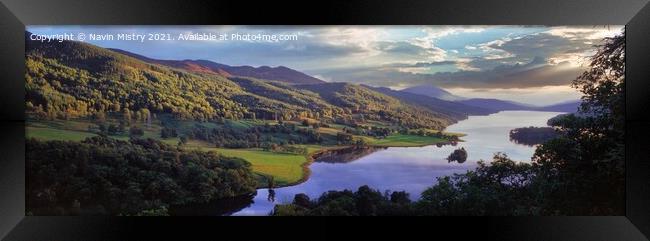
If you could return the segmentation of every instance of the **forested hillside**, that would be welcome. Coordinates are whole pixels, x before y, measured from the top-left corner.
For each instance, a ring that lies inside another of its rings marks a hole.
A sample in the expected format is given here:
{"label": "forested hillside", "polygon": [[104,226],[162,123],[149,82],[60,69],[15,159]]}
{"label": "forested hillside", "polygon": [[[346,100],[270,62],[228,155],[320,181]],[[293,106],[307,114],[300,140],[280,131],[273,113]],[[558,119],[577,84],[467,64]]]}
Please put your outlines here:
{"label": "forested hillside", "polygon": [[455,119],[451,117],[411,103],[403,102],[395,98],[375,91],[363,86],[346,83],[325,83],[327,84],[309,85],[298,85],[297,87],[309,90],[317,93],[327,101],[335,105],[345,108],[353,113],[363,114],[363,118],[371,120],[387,121],[394,123],[410,128],[417,128],[428,127],[436,129],[441,129],[453,123]]}
{"label": "forested hillside", "polygon": [[26,100],[28,115],[38,119],[68,119],[82,117],[104,118],[115,113],[130,119],[150,120],[159,114],[172,114],[176,119],[204,121],[226,119],[265,119],[286,120],[300,118],[313,118],[325,122],[344,122],[374,120],[408,128],[421,128],[442,129],[457,120],[465,117],[466,113],[448,114],[434,108],[420,106],[414,101],[404,101],[362,86],[344,83],[328,83],[300,85],[289,85],[282,82],[237,76],[217,71],[190,71],[148,62],[110,50],[85,43],[71,41],[49,42],[26,41]]}
{"label": "forested hillside", "polygon": [[26,142],[26,169],[28,174],[26,194],[28,202],[27,209],[31,215],[77,215],[81,214],[94,215],[166,215],[169,206],[196,203],[203,203],[225,198],[229,198],[254,192],[257,184],[248,162],[238,158],[228,158],[212,152],[187,151],[150,139],[134,139],[127,142],[105,137],[92,137],[81,142],[61,141],[51,141],[45,142],[30,138]]}
{"label": "forested hillside", "polygon": [[283,82],[289,84],[312,84],[325,83],[324,81],[295,70],[282,66],[275,67],[263,66],[259,67],[245,66],[233,66],[217,63],[207,60],[164,60],[154,59],[119,49],[109,49],[111,50],[149,63],[153,63],[187,70],[195,72],[217,73],[228,76],[229,75],[271,80]]}

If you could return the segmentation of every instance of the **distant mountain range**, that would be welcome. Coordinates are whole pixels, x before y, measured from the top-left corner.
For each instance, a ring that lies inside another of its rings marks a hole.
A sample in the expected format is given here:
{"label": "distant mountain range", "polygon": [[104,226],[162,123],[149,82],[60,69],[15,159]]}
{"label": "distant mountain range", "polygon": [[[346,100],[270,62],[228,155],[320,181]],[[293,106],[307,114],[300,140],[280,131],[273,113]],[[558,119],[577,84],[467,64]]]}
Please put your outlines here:
{"label": "distant mountain range", "polygon": [[[579,101],[542,107],[537,107],[516,102],[496,99],[472,98],[467,98],[455,95],[441,88],[431,85],[418,85],[398,91],[385,88],[366,87],[413,104],[425,105],[429,109],[443,113],[449,116],[457,117],[467,115],[485,115],[506,110],[532,110],[566,112],[574,112]],[[245,66],[232,66],[207,60],[164,60],[154,59],[119,49],[109,49],[111,50],[149,63],[165,65],[170,67],[183,69],[192,72],[218,74],[225,77],[238,76],[277,81],[292,85],[317,84],[322,84],[327,82],[284,66],[274,67],[263,66],[259,67]]]}
{"label": "distant mountain range", "polygon": [[570,101],[552,105],[547,106],[543,107],[539,107],[535,110],[542,111],[565,112],[571,112],[569,113],[575,112],[577,111],[582,101],[578,100],[573,100],[575,101]]}
{"label": "distant mountain range", "polygon": [[418,85],[401,90],[401,91],[416,94],[423,95],[449,101],[455,101],[467,99],[467,98],[462,97],[454,95],[447,91],[441,88],[431,85]]}
{"label": "distant mountain range", "polygon": [[501,100],[497,99],[485,98],[473,98],[471,99],[461,100],[458,102],[473,106],[502,111],[505,110],[532,110],[536,107],[529,105],[512,101]]}
{"label": "distant mountain range", "polygon": [[494,112],[510,110],[523,110],[540,111],[563,112],[576,112],[581,102],[580,100],[575,100],[541,107],[517,102],[490,98],[467,98],[454,95],[444,89],[431,85],[418,85],[401,90],[401,92],[406,92],[414,94],[423,95],[439,99],[452,101],[470,106],[476,107]]}
{"label": "distant mountain range", "polygon": [[249,77],[268,80],[272,80],[292,84],[316,84],[325,83],[325,81],[319,79],[295,70],[282,66],[275,67],[263,66],[259,67],[245,66],[231,66],[214,62],[207,60],[164,60],[154,59],[119,49],[110,49],[110,50],[150,63],[159,64],[175,68],[178,68],[193,72],[219,74],[226,77],[235,76]]}
{"label": "distant mountain range", "polygon": [[556,112],[576,112],[581,102],[580,100],[576,100],[553,105],[543,106],[534,106],[516,102],[512,101],[508,101],[495,99],[475,98],[471,99],[457,101],[467,105],[474,106],[498,111],[513,110],[543,111]]}
{"label": "distant mountain range", "polygon": [[[464,115],[484,115],[507,110],[531,110],[565,112],[575,112],[580,101],[575,101],[547,106],[539,107],[511,101],[487,98],[467,98],[455,95],[441,88],[431,85],[418,85],[397,91],[385,88],[366,87],[413,104],[424,105],[429,109],[443,113],[449,116],[458,117]],[[183,69],[191,72],[217,74],[226,77],[237,76],[276,81],[292,85],[317,84],[325,84],[325,81],[283,66],[275,67],[262,66],[258,67],[246,66],[232,66],[207,60],[164,60],[154,59],[130,52],[118,49],[108,49],[149,63],[164,65],[169,67]]]}
{"label": "distant mountain range", "polygon": [[445,100],[425,95],[412,93],[404,91],[399,91],[384,87],[375,87],[365,86],[376,91],[399,99],[405,102],[419,105],[438,112],[444,113],[447,115],[458,118],[462,118],[467,115],[486,115],[498,112],[492,109],[469,105],[459,102]]}

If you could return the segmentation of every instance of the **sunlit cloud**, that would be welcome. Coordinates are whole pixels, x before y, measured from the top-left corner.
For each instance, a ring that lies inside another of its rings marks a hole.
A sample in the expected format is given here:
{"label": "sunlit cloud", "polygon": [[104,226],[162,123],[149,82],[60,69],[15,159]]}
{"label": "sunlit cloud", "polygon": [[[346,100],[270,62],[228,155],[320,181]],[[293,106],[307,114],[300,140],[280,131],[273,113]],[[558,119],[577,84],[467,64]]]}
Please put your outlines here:
{"label": "sunlit cloud", "polygon": [[465,58],[466,59],[458,59],[456,63],[457,68],[464,71],[480,71],[481,69],[470,65],[470,62],[473,60],[469,59]]}
{"label": "sunlit cloud", "polygon": [[553,27],[545,32],[551,35],[558,36],[572,40],[601,40],[607,37],[612,37],[621,32],[620,27],[616,26],[608,27],[610,26],[595,26],[590,28],[588,27]]}

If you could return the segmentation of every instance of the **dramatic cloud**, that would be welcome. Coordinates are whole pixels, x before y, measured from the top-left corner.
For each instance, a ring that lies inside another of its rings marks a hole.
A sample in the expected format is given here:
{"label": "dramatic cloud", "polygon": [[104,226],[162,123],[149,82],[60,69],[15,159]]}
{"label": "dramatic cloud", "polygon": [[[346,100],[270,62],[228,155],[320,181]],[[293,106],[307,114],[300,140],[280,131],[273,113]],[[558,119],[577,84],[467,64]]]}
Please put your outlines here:
{"label": "dramatic cloud", "polygon": [[434,65],[444,65],[458,62],[419,63],[409,66],[402,65],[397,68],[380,68],[346,69],[319,74],[326,76],[331,76],[331,81],[353,82],[379,86],[386,86],[396,88],[402,88],[416,85],[429,84],[447,88],[499,88],[503,89],[512,88],[528,88],[535,87],[567,85],[585,69],[573,66],[569,63],[565,62],[550,66],[545,59],[539,57],[526,64],[501,65],[489,70],[479,71],[462,70],[454,72],[440,72],[432,74],[414,73],[401,71],[397,69],[412,68]]}
{"label": "dramatic cloud", "polygon": [[[603,38],[616,34],[619,30],[603,28],[577,28],[557,27],[534,33],[517,36],[511,34],[495,39],[480,43],[462,46],[465,51],[464,55],[449,51],[456,56],[448,56],[443,60],[428,62],[407,62],[387,64],[374,68],[351,68],[335,69],[319,72],[320,75],[329,76],[331,81],[346,81],[397,88],[406,87],[423,84],[431,84],[447,88],[505,89],[530,88],[549,86],[568,86],[572,80],[584,70],[589,57],[595,52],[594,44],[598,44]],[[402,52],[417,49],[403,44]],[[442,32],[431,39],[451,34],[451,32]],[[421,53],[422,49],[418,51],[411,54]]]}

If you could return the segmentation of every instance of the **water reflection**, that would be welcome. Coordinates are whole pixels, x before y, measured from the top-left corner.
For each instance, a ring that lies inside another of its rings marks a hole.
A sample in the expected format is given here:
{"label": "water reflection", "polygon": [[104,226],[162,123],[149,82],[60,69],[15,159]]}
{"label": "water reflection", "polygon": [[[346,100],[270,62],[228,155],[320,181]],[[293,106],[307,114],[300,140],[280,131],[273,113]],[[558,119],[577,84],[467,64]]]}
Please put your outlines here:
{"label": "water reflection", "polygon": [[[529,162],[534,152],[534,147],[516,144],[509,140],[509,130],[524,126],[545,126],[548,119],[560,113],[553,112],[512,111],[506,111],[486,116],[473,116],[449,127],[446,131],[464,133],[463,142],[459,142],[455,145],[434,145],[422,147],[393,147],[377,149],[373,148],[324,153],[315,162],[310,165],[311,175],[307,181],[298,185],[270,190],[266,189],[260,189],[254,199],[254,203],[233,215],[265,215],[272,211],[275,204],[280,203],[290,203],[296,194],[303,193],[314,199],[329,190],[341,190],[345,189],[356,190],[359,186],[367,185],[374,189],[409,192],[412,200],[419,199],[421,192],[435,183],[437,177],[447,176],[456,173],[463,173],[476,167],[476,162],[480,160],[490,161],[495,152],[505,152],[511,158],[518,161]],[[464,163],[448,162],[447,158],[455,149],[464,148],[467,152],[467,158]]]}
{"label": "water reflection", "polygon": [[388,148],[382,147],[351,147],[347,148],[339,149],[325,151],[315,155],[314,160],[315,162],[334,163],[346,163],[351,162],[357,160],[374,152],[387,149]]}

